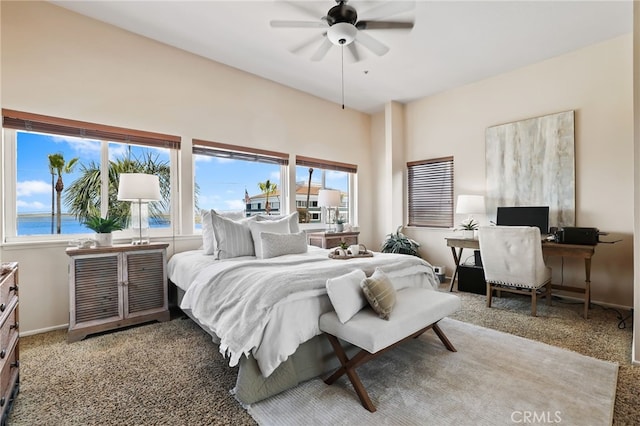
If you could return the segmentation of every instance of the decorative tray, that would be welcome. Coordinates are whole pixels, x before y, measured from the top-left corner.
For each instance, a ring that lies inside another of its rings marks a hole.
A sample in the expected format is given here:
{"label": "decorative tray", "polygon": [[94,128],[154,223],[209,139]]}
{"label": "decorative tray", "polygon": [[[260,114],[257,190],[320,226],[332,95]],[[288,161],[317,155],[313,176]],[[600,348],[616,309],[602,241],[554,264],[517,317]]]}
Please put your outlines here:
{"label": "decorative tray", "polygon": [[328,256],[332,259],[349,259],[358,258],[373,257],[373,253],[367,250],[363,244],[360,244],[358,248],[357,254],[352,254],[351,248],[347,249],[337,248],[331,251]]}

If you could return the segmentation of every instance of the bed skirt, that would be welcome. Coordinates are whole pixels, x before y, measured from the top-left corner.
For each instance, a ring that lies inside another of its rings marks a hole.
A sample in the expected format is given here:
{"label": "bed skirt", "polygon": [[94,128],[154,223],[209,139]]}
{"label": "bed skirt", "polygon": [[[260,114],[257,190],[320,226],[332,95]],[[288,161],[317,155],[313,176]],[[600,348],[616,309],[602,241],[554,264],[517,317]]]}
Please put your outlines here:
{"label": "bed skirt", "polygon": [[[294,387],[303,382],[336,369],[340,365],[327,338],[320,335],[300,345],[297,350],[268,377],[262,376],[256,360],[251,356],[244,356],[240,358],[238,374],[234,391],[235,396],[242,404],[251,404],[259,401]],[[176,301],[178,307],[184,294],[183,290],[170,283],[176,290]],[[193,317],[189,311],[185,309],[184,313],[211,335],[211,332],[204,327]],[[357,347],[350,345],[346,352],[351,357],[358,351]]]}

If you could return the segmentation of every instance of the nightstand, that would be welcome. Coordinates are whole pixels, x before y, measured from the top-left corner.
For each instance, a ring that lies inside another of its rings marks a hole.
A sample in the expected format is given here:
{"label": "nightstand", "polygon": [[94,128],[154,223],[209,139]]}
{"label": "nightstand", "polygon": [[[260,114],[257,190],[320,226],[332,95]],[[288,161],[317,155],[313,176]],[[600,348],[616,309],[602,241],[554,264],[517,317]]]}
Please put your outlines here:
{"label": "nightstand", "polygon": [[65,253],[70,257],[69,274],[70,304],[69,328],[66,341],[71,342],[80,340],[90,334],[155,320],[160,321],[169,321],[167,280],[166,271],[166,243],[152,243],[141,245],[116,245],[109,247],[83,248],[68,248]]}
{"label": "nightstand", "polygon": [[308,234],[309,241],[309,245],[316,246],[322,248],[334,248],[339,246],[343,242],[349,245],[354,245],[358,244],[358,240],[359,232],[314,232]]}

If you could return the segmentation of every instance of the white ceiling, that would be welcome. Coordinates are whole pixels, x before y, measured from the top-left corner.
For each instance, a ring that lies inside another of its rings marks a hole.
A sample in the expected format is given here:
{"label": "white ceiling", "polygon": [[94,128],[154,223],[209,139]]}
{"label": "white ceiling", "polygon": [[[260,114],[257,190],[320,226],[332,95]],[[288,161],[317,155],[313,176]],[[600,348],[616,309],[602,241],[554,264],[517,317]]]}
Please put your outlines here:
{"label": "white ceiling", "polygon": [[[407,102],[546,59],[632,31],[632,1],[416,1],[412,11],[392,16],[370,16],[367,11],[385,2],[351,0],[348,4],[358,9],[359,19],[414,20],[413,30],[367,30],[368,34],[390,47],[388,54],[379,57],[359,46],[361,61],[355,62],[345,49],[344,78],[344,100],[346,107],[369,113],[381,111],[389,100]],[[339,104],[341,100],[341,48],[334,45],[321,62],[309,60],[322,39],[323,28],[270,28],[270,20],[320,20],[334,4],[334,0],[315,1],[140,1],[51,1],[56,5],[150,38]]]}

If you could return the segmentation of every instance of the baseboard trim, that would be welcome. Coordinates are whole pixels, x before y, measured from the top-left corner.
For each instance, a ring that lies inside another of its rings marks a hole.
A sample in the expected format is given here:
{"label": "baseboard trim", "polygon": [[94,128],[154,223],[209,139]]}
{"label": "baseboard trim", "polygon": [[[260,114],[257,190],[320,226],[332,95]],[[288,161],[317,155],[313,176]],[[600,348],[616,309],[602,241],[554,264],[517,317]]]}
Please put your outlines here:
{"label": "baseboard trim", "polygon": [[25,332],[21,332],[19,333],[20,337],[24,337],[54,331],[68,328],[68,324],[64,324],[60,325],[39,329],[31,330]]}

